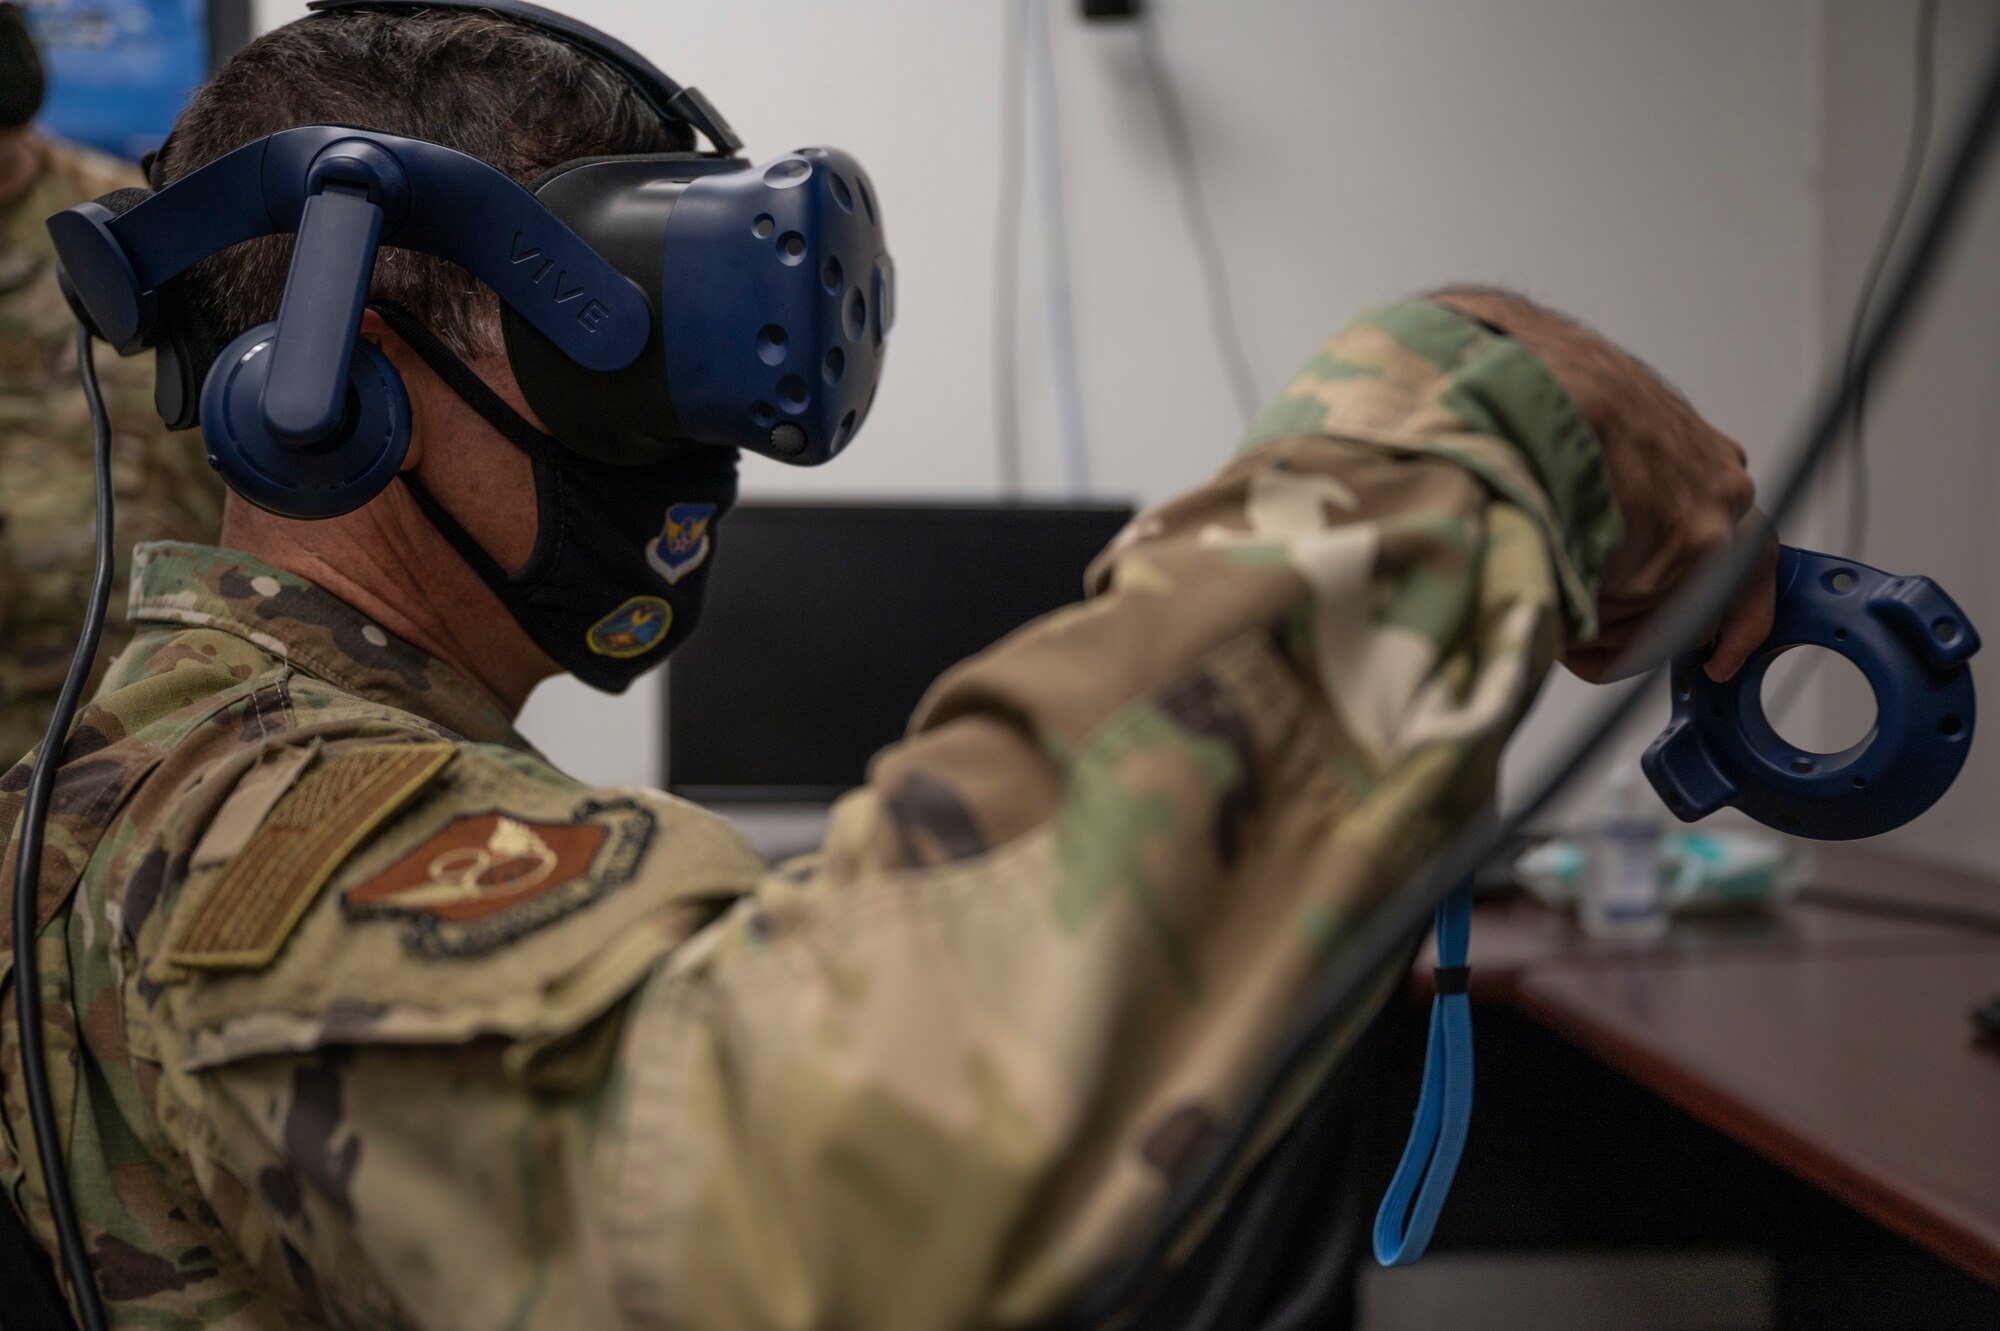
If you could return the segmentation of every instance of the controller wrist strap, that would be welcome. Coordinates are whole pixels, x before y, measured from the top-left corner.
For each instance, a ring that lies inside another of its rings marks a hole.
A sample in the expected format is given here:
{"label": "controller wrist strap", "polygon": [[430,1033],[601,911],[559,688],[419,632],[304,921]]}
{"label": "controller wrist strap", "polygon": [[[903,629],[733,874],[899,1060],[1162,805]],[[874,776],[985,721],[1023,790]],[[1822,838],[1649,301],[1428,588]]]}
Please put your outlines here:
{"label": "controller wrist strap", "polygon": [[1467,957],[1471,917],[1472,885],[1469,880],[1436,909],[1435,917],[1437,961],[1424,1068],[1414,1122],[1401,1159],[1376,1215],[1373,1237],[1376,1258],[1385,1268],[1409,1264],[1423,1256],[1451,1186],[1465,1143],[1473,1105],[1473,1057]]}

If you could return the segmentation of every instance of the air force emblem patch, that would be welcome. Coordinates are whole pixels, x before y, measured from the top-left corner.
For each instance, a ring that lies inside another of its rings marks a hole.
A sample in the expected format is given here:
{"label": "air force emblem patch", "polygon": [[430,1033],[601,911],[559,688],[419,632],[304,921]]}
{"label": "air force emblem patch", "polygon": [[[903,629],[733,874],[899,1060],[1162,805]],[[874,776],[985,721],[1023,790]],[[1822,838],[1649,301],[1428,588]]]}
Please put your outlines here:
{"label": "air force emblem patch", "polygon": [[663,641],[672,623],[673,613],[671,605],[660,597],[638,596],[629,599],[590,627],[586,635],[587,646],[596,654],[620,659],[640,656]]}
{"label": "air force emblem patch", "polygon": [[711,543],[709,528],[716,513],[716,505],[704,503],[678,503],[667,507],[663,532],[646,546],[646,558],[651,568],[671,584],[702,565],[710,553]]}

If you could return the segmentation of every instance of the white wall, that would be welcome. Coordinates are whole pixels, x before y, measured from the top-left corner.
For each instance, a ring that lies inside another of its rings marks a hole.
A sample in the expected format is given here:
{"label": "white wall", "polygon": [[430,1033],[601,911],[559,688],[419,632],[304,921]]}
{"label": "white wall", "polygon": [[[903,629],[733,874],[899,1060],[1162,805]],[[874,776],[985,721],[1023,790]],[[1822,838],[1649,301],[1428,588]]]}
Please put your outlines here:
{"label": "white wall", "polygon": [[[1974,661],[1975,681],[1989,686],[2000,641],[2000,581],[1993,576],[2000,549],[2000,461],[1994,446],[2000,434],[2000,170],[1991,169],[1936,289],[1891,373],[1872,384],[1867,415],[1872,474],[1870,528],[1862,558],[1886,570],[1931,574],[1985,632],[1986,653]],[[1828,6],[1826,61],[1825,285],[1827,346],[1837,348],[1900,173],[1911,102],[1915,4],[1893,0],[1838,0]],[[2000,797],[2000,741],[1991,717],[1957,784],[1929,814],[1890,837],[1900,850],[2000,873],[2000,829],[1991,813]],[[1948,0],[1939,10],[1935,162],[2000,25],[2000,9],[1986,0]],[[1847,711],[1872,708],[1865,686],[1828,697],[1825,707]]]}
{"label": "white wall", "polygon": [[[1761,460],[1791,419],[1816,349],[1818,254],[1812,173],[1819,88],[1819,8],[1808,0],[1509,0],[1273,0],[1156,2],[1162,42],[1184,100],[1261,392],[1274,392],[1316,343],[1359,307],[1456,277],[1510,283],[1582,315],[1649,358]],[[748,493],[989,493],[995,483],[989,341],[1002,6],[917,0],[741,0],[725,5],[660,5],[651,0],[573,0],[556,6],[610,30],[711,95],[760,155],[823,140],[856,151],[875,177],[899,268],[901,310],[883,390],[860,447],[821,473],[751,464]],[[1152,502],[1198,482],[1226,456],[1240,424],[1214,353],[1156,119],[1127,28],[1083,24],[1059,2],[1053,18],[1086,411],[1100,489]],[[523,721],[528,733],[578,774],[607,781],[645,781],[655,772],[656,696],[647,686],[609,701],[564,680],[538,692]],[[1024,284],[1023,421],[1031,488],[1052,489],[1059,478],[1036,308],[1039,280]],[[1565,678],[1553,685],[1516,750],[1521,763],[1547,753],[1585,690]],[[262,7],[265,25],[300,12],[289,0]]]}

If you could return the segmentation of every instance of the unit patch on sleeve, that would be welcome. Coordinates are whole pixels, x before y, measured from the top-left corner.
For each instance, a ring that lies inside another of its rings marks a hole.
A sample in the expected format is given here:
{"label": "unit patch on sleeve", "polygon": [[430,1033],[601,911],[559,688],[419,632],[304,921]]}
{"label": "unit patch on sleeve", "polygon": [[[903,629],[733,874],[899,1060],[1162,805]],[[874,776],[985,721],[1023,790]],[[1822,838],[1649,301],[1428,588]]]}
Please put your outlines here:
{"label": "unit patch on sleeve", "polygon": [[445,743],[370,744],[346,748],[312,769],[285,794],[235,854],[219,883],[199,904],[188,926],[169,951],[169,960],[188,967],[227,969],[261,968],[270,964],[321,888],[346,856],[371,832],[412,798],[454,755],[455,746]]}
{"label": "unit patch on sleeve", "polygon": [[411,922],[404,941],[415,952],[430,957],[476,954],[551,923],[621,886],[632,877],[655,832],[655,815],[630,799],[583,802],[567,823],[518,818],[496,811],[461,815],[375,877],[345,892],[342,908],[354,918],[401,918]]}

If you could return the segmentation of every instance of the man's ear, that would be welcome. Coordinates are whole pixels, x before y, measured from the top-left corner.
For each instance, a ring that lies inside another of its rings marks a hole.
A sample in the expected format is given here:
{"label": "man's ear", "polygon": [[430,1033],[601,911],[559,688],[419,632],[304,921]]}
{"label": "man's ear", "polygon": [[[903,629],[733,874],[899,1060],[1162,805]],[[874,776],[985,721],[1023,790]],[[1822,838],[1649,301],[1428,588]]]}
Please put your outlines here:
{"label": "man's ear", "polygon": [[411,407],[411,442],[400,471],[413,471],[421,462],[424,455],[426,403],[438,384],[434,372],[373,308],[364,308],[358,334],[388,357],[403,382]]}

